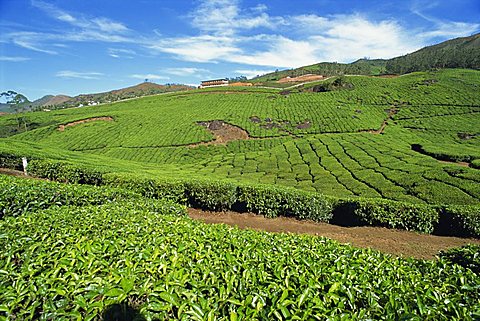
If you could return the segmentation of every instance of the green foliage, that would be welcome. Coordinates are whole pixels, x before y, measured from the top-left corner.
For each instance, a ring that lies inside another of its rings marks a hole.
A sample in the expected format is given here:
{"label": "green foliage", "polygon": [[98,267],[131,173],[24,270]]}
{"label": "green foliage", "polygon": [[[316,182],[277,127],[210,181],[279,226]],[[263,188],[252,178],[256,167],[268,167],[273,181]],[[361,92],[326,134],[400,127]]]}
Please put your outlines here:
{"label": "green foliage", "polygon": [[184,184],[182,181],[174,179],[169,180],[158,178],[148,178],[130,174],[104,174],[102,180],[105,185],[113,187],[118,187],[139,193],[144,197],[158,199],[166,199],[183,204],[187,204],[187,197]]}
{"label": "green foliage", "polygon": [[451,263],[459,264],[459,265],[469,269],[475,273],[480,276],[480,245],[476,244],[469,244],[459,248],[455,248],[448,250],[439,252],[439,257]]}
{"label": "green foliage", "polygon": [[399,57],[391,59],[386,62],[386,71],[389,73],[403,74],[418,71],[424,71],[436,68],[463,68],[480,69],[480,34],[476,34],[471,36],[449,40],[436,45],[426,47],[415,52]]}
{"label": "green foliage", "polygon": [[355,214],[364,222],[370,225],[417,231],[427,233],[432,233],[439,220],[439,215],[435,208],[426,205],[405,203],[401,202],[394,202],[386,200],[376,200],[371,199],[367,200],[361,200],[355,201]]}
{"label": "green foliage", "polygon": [[184,183],[187,199],[188,197],[188,202],[191,206],[204,209],[216,211],[231,209],[233,205],[237,200],[237,186],[233,183],[218,181],[212,181],[204,180],[200,181],[196,180],[189,180]]}
{"label": "green foliage", "polygon": [[102,182],[102,173],[93,169],[89,169],[68,163],[49,160],[31,160],[28,165],[28,173],[34,176],[67,183],[72,183],[96,185],[100,185]]}
{"label": "green foliage", "polygon": [[289,216],[301,219],[309,219],[319,221],[328,222],[331,217],[331,208],[330,204],[323,195],[285,188],[281,188],[265,185],[258,185],[254,186],[240,185],[238,200],[244,203],[247,210],[265,215],[266,217]]}
{"label": "green foliage", "polygon": [[480,206],[461,206],[450,205],[440,208],[441,213],[438,234],[454,235],[476,237],[480,237]]}
{"label": "green foliage", "polygon": [[236,320],[308,319],[314,316],[320,319],[350,319],[399,320],[403,319],[470,320],[478,318],[478,276],[466,268],[443,261],[421,261],[391,257],[369,249],[360,250],[318,237],[254,232],[221,225],[208,225],[182,217],[184,209],[171,203],[157,202],[154,208],[141,203],[127,201],[99,206],[57,208],[0,220],[0,318],[22,320],[52,319],[59,320],[93,320],[103,313],[108,306],[132,301],[145,319]]}
{"label": "green foliage", "polygon": [[116,188],[98,187],[82,185],[70,185],[53,182],[34,180],[0,175],[0,217],[17,216],[28,212],[32,212],[54,206],[100,204],[126,199],[138,198],[141,196],[133,192]]}

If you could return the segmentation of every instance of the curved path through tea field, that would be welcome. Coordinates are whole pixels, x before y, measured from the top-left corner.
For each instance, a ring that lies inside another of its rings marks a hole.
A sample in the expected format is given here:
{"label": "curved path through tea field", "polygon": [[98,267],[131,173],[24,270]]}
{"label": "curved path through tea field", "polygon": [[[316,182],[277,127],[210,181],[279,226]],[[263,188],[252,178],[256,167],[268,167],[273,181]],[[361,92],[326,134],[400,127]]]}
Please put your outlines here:
{"label": "curved path through tea field", "polygon": [[432,260],[439,251],[472,243],[480,244],[480,240],[474,239],[428,235],[413,232],[376,227],[343,227],[329,224],[283,217],[273,218],[268,218],[251,213],[239,213],[230,211],[222,212],[212,212],[189,208],[188,213],[191,218],[205,222],[215,224],[222,223],[241,228],[272,232],[306,234],[325,237],[336,240],[342,243],[349,243],[356,247],[377,249],[382,252],[398,256]]}

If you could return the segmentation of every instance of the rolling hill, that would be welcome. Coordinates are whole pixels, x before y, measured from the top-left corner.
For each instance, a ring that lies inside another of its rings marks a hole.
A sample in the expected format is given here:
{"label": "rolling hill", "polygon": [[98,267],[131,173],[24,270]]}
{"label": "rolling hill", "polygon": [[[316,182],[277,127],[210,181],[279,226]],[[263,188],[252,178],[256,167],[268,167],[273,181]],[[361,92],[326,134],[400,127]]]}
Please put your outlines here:
{"label": "rolling hill", "polygon": [[3,136],[9,136],[11,140],[74,152],[86,160],[98,155],[127,162],[134,161],[152,166],[162,172],[165,167],[175,176],[209,176],[213,178],[293,187],[303,190],[345,197],[380,198],[418,203],[480,204],[480,190],[470,187],[480,180],[478,170],[457,165],[446,165],[438,160],[461,161],[478,167],[480,129],[478,120],[480,101],[476,89],[480,84],[479,70],[447,70],[417,73],[395,78],[381,78],[362,76],[346,77],[341,81],[349,85],[332,91],[316,92],[306,87],[290,92],[261,88],[216,88],[179,92],[105,105],[58,111],[22,114],[22,118],[15,116],[3,116],[0,120]]}
{"label": "rolling hill", "polygon": [[371,75],[394,74],[403,74],[418,71],[427,71],[431,69],[442,68],[459,68],[480,69],[480,33],[475,35],[453,39],[434,45],[423,48],[407,55],[390,59],[360,59],[351,63],[338,63],[324,62],[289,70],[278,71],[253,78],[249,81],[256,83],[275,81],[287,77],[294,77],[307,74],[318,74],[326,76],[347,75]]}

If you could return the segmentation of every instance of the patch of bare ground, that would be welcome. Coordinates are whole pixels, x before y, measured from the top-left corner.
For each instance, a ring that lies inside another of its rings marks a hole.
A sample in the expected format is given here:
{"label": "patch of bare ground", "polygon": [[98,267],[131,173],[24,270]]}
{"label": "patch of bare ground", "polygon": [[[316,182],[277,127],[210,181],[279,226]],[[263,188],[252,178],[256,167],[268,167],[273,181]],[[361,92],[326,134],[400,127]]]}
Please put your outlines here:
{"label": "patch of bare ground", "polygon": [[392,108],[392,109],[387,110],[388,114],[387,117],[382,123],[379,129],[377,130],[370,130],[366,132],[370,132],[369,133],[378,135],[383,133],[385,129],[388,124],[388,121],[391,120],[394,115],[398,113],[398,111],[396,108]]}
{"label": "patch of bare ground", "polygon": [[406,231],[375,227],[343,227],[329,224],[283,217],[275,218],[267,218],[252,213],[222,212],[212,212],[189,208],[187,213],[193,219],[213,224],[223,223],[243,229],[249,229],[272,232],[302,234],[307,234],[317,236],[322,236],[339,241],[341,243],[348,243],[356,247],[365,248],[370,248],[399,257],[412,257],[420,259],[433,259],[439,251],[461,246],[470,243],[480,244],[480,240],[454,237],[435,236]]}
{"label": "patch of bare ground", "polygon": [[107,116],[103,117],[96,117],[80,120],[73,122],[72,122],[65,124],[59,125],[58,128],[59,131],[64,131],[66,127],[70,127],[85,123],[97,121],[111,121],[115,120],[111,117]]}
{"label": "patch of bare ground", "polygon": [[296,77],[286,77],[281,79],[276,82],[280,83],[301,82],[303,82],[321,80],[325,79],[326,78],[322,75],[306,74],[307,75],[303,75]]}
{"label": "patch of bare ground", "polygon": [[214,145],[225,144],[231,141],[240,140],[246,140],[250,138],[247,132],[241,128],[227,123],[220,120],[213,120],[215,121],[202,122],[198,122],[199,125],[204,127],[212,133],[214,137],[214,141],[192,144],[188,147],[195,147],[201,145]]}
{"label": "patch of bare ground", "polygon": [[17,170],[6,168],[0,168],[0,174],[8,175],[13,176],[27,177],[24,173],[24,172]]}
{"label": "patch of bare ground", "polygon": [[439,160],[440,163],[449,164],[457,165],[463,167],[470,167],[470,163],[466,162],[459,162],[461,161],[457,162],[451,161]]}

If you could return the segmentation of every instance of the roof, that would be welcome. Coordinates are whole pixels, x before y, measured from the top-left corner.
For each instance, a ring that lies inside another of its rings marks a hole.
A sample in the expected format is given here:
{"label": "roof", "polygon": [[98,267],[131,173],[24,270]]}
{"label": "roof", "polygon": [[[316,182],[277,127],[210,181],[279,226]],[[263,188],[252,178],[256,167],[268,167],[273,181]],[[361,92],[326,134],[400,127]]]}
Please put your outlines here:
{"label": "roof", "polygon": [[220,79],[218,79],[206,80],[202,81],[202,83],[207,82],[223,81],[228,81],[228,79],[224,78]]}

